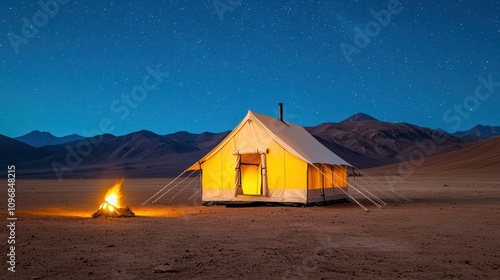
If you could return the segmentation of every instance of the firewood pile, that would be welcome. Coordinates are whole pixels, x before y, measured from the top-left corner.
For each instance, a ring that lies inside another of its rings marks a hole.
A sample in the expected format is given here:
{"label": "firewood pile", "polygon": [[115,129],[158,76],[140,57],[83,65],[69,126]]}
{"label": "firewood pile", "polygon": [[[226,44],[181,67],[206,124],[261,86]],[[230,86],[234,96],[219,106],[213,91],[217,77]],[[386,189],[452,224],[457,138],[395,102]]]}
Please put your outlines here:
{"label": "firewood pile", "polygon": [[123,207],[117,207],[113,206],[106,202],[104,202],[95,213],[92,214],[92,218],[105,217],[135,217],[135,213],[127,206]]}

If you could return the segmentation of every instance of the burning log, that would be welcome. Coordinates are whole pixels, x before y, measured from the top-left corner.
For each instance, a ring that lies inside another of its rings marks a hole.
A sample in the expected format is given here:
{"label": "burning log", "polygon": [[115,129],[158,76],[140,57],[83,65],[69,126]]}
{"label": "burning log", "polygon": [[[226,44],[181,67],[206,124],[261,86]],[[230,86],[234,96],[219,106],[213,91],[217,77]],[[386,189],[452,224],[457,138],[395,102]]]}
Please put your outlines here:
{"label": "burning log", "polygon": [[123,207],[124,208],[117,207],[108,203],[106,200],[99,208],[96,212],[92,214],[92,218],[95,218],[103,216],[110,217],[135,217],[135,213],[127,206]]}
{"label": "burning log", "polygon": [[124,180],[124,179],[119,180],[114,186],[108,189],[104,202],[101,204],[96,212],[92,214],[92,218],[95,218],[103,216],[110,217],[134,217],[135,214],[128,206],[122,207],[119,206],[119,200],[121,197],[121,186]]}

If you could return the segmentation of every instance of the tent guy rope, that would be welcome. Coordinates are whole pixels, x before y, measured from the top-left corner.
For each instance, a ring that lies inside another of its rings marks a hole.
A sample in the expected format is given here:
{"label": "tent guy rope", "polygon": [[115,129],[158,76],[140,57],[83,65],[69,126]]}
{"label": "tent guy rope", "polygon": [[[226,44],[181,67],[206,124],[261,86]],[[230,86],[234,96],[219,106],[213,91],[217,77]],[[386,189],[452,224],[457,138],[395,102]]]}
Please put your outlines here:
{"label": "tent guy rope", "polygon": [[188,171],[187,169],[185,170],[170,182],[167,184],[161,189],[145,201],[140,205],[143,206],[149,202],[159,194],[162,192],[172,184],[179,178],[187,172]]}

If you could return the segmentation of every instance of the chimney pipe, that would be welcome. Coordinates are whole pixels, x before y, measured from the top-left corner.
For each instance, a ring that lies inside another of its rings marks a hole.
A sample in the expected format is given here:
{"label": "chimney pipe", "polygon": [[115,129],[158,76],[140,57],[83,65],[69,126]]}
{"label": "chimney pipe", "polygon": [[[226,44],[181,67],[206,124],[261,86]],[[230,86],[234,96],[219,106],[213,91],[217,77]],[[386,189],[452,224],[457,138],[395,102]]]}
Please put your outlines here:
{"label": "chimney pipe", "polygon": [[282,122],[283,120],[283,103],[278,103],[279,118]]}

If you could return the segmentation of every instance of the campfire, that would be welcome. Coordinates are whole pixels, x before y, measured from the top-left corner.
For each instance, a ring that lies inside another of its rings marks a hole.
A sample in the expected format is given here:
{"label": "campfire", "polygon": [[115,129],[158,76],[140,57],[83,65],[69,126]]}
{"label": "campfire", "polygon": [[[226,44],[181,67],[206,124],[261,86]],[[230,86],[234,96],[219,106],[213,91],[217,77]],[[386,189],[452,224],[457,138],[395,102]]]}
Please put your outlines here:
{"label": "campfire", "polygon": [[108,190],[105,196],[104,200],[96,212],[91,215],[94,218],[105,216],[106,217],[134,217],[135,214],[128,206],[122,207],[120,202],[121,196],[121,188],[124,180],[123,178],[118,181],[111,187]]}

